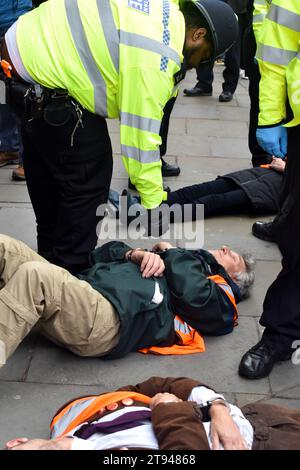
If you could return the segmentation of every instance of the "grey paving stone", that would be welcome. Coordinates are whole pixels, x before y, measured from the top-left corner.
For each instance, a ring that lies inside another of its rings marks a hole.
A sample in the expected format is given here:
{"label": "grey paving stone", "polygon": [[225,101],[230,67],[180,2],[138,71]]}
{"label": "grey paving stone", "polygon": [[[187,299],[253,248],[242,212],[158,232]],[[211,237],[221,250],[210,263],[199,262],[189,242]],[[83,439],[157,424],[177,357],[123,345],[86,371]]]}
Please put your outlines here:
{"label": "grey paving stone", "polygon": [[207,249],[212,249],[221,244],[225,244],[238,251],[248,250],[252,251],[256,259],[263,260],[279,261],[281,258],[279,251],[276,244],[262,241],[251,235],[251,229],[253,221],[251,218],[243,216],[227,216],[229,217],[221,216],[205,220],[205,245]]}
{"label": "grey paving stone", "polygon": [[14,354],[10,357],[6,364],[0,369],[0,385],[2,381],[21,381],[26,380],[27,375],[27,371],[29,367],[31,358],[33,354],[35,347],[37,339],[37,333],[31,333],[22,343],[17,349]]}
{"label": "grey paving stone", "polygon": [[290,389],[280,391],[276,393],[277,397],[291,398],[300,399],[300,385],[297,386]]}
{"label": "grey paving stone", "polygon": [[241,355],[258,339],[255,321],[251,318],[242,318],[239,325],[233,333],[222,337],[206,338],[206,345],[207,349],[205,353],[186,356],[161,357],[132,353],[122,359],[114,360],[105,360],[97,358],[80,358],[41,339],[35,351],[28,374],[28,382],[68,384],[98,384],[108,387],[116,387],[126,383],[136,383],[152,375],[168,376],[185,375],[200,379],[209,384],[225,392],[242,392],[269,393],[268,380],[262,380],[257,383],[250,382],[239,377],[237,373],[238,366]]}
{"label": "grey paving stone", "polygon": [[12,206],[10,207],[4,207],[0,208],[0,233],[4,233],[7,235],[20,239],[30,246],[31,248],[36,249],[36,242],[35,219],[34,215],[33,210],[25,207],[19,207]]}
{"label": "grey paving stone", "polygon": [[251,403],[258,402],[256,401],[264,400],[268,398],[268,395],[258,394],[250,394],[244,393],[246,394],[236,394],[236,402],[237,406],[241,408]]}
{"label": "grey paving stone", "polygon": [[196,136],[185,136],[175,135],[169,140],[168,147],[168,151],[171,155],[186,156],[193,156],[197,157],[202,156],[207,156],[211,155],[210,146],[208,140],[202,139]]}
{"label": "grey paving stone", "polygon": [[284,391],[300,385],[300,364],[294,365],[291,360],[275,364],[274,368],[270,375],[270,381],[272,393],[276,395],[283,395]]}
{"label": "grey paving stone", "polygon": [[194,135],[200,138],[205,137],[213,137],[220,138],[224,137],[239,138],[247,139],[248,132],[248,128],[245,122],[229,121],[222,122],[221,127],[219,121],[213,121],[202,119],[186,119],[187,127],[187,135]]}
{"label": "grey paving stone", "polygon": [[240,315],[251,316],[255,316],[260,317],[262,311],[262,307],[266,292],[268,288],[277,276],[281,268],[281,263],[274,261],[257,261],[255,269],[255,281],[253,289],[249,298],[245,300],[239,304],[239,309]]}
{"label": "grey paving stone", "polygon": [[30,202],[30,200],[27,189],[26,185],[22,184],[21,185],[9,184],[2,184],[1,186],[0,201],[0,205],[2,202],[17,203]]}
{"label": "grey paving stone", "polygon": [[244,107],[248,109],[249,109],[249,106],[250,102],[248,94],[240,94],[236,96],[237,103],[239,107]]}
{"label": "grey paving stone", "polygon": [[31,384],[27,383],[13,382],[0,382],[0,411],[1,415],[0,436],[0,448],[4,448],[5,443],[9,440],[17,437],[40,438],[49,439],[49,426],[55,412],[65,403],[71,399],[80,396],[105,392],[107,390],[99,386],[88,386]]}
{"label": "grey paving stone", "polygon": [[188,184],[194,184],[212,180],[220,175],[224,175],[231,172],[249,168],[249,159],[221,158],[214,158],[213,156],[207,157],[199,155],[199,158],[196,158],[188,156],[179,156],[177,161],[181,169],[180,177],[166,179],[166,182],[174,181],[178,182],[178,187],[182,187]]}
{"label": "grey paving stone", "polygon": [[219,114],[215,106],[211,106],[208,102],[207,105],[204,101],[200,103],[196,101],[198,98],[186,98],[186,102],[178,102],[174,107],[173,113],[174,118],[184,118],[188,115],[189,118],[214,119],[218,119]]}
{"label": "grey paving stone", "polygon": [[247,108],[238,108],[238,113],[235,108],[231,107],[225,107],[220,105],[216,105],[216,111],[218,114],[218,118],[222,121],[239,121],[248,122],[249,120],[249,109]]}
{"label": "grey paving stone", "polygon": [[216,157],[243,158],[248,158],[250,162],[250,155],[249,150],[247,144],[244,139],[232,138],[223,138],[209,137],[209,141],[211,146],[211,155]]}

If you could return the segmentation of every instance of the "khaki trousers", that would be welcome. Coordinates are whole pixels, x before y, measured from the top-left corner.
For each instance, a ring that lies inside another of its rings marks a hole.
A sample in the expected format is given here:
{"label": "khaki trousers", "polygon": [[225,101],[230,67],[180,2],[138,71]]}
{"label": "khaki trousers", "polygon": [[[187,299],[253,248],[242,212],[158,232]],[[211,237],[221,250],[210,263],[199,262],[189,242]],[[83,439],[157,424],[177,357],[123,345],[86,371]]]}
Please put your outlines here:
{"label": "khaki trousers", "polygon": [[0,234],[0,364],[5,362],[36,323],[39,322],[42,334],[57,344],[66,347],[74,353],[81,356],[103,356],[116,346],[119,340],[119,317],[112,305],[86,282],[78,279],[62,268],[49,263],[23,243],[7,236]]}

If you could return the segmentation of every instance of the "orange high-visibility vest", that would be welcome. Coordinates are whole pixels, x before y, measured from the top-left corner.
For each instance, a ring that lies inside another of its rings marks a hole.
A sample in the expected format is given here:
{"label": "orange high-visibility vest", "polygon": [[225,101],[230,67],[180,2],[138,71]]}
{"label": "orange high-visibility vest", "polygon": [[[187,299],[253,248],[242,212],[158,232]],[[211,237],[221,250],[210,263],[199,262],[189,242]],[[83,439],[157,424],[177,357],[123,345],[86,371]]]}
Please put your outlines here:
{"label": "orange high-visibility vest", "polygon": [[79,399],[75,399],[59,410],[52,420],[50,426],[51,434],[51,438],[54,438],[68,434],[78,426],[88,421],[102,409],[113,403],[115,403],[126,398],[129,398],[144,403],[146,407],[150,402],[150,397],[139,393],[128,391],[117,391],[95,396],[87,396]]}
{"label": "orange high-visibility vest", "polygon": [[138,351],[145,354],[169,355],[173,355],[190,354],[200,353],[205,351],[205,344],[203,338],[195,329],[190,326],[177,315],[174,320],[174,328],[176,332],[177,336],[177,343],[171,346],[163,347],[156,347],[143,348]]}

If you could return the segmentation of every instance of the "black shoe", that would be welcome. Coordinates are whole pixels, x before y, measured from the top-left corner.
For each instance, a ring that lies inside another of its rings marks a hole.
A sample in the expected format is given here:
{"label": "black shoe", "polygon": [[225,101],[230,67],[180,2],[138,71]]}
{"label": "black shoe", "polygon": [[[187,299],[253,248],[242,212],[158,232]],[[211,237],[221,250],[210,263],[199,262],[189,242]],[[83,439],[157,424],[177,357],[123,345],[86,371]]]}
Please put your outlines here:
{"label": "black shoe", "polygon": [[[128,186],[129,188],[137,191],[136,187],[131,182],[129,178],[128,181]],[[168,193],[172,191],[171,190],[170,187],[164,184],[163,185],[163,191],[168,192]]]}
{"label": "black shoe", "polygon": [[272,222],[268,222],[256,221],[252,226],[252,234],[256,237],[263,240],[271,242],[276,242],[276,238],[275,229],[276,225]]}
{"label": "black shoe", "polygon": [[194,88],[190,89],[184,89],[183,92],[185,95],[190,97],[197,96],[212,96],[212,90],[205,90],[196,84]]}
{"label": "black shoe", "polygon": [[219,96],[219,101],[222,102],[230,102],[233,98],[233,94],[231,92],[227,91],[223,91]]}
{"label": "black shoe", "polygon": [[162,165],[162,176],[165,177],[170,177],[177,176],[179,175],[181,170],[180,169],[178,166],[172,165],[168,163],[162,158],[161,157]]}
{"label": "black shoe", "polygon": [[278,349],[278,343],[281,337],[275,336],[273,340],[272,335],[263,335],[262,339],[242,357],[239,367],[239,375],[248,379],[259,379],[268,376],[272,370],[275,362],[287,360],[291,358],[291,353],[289,348],[283,349]]}

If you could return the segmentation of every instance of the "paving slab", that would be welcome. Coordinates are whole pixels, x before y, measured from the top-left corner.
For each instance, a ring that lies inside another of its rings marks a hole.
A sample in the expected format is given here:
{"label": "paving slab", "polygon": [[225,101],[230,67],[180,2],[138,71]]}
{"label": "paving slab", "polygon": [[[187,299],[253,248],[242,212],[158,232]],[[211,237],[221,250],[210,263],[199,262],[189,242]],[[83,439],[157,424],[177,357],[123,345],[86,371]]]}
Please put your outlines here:
{"label": "paving slab", "polygon": [[[204,137],[214,137],[217,139],[230,136],[233,139],[237,138],[247,140],[248,128],[245,122],[229,121],[222,122],[221,127],[219,121],[214,121],[203,119],[186,119],[187,135],[194,135],[201,139]],[[177,122],[180,119],[176,119]]]}
{"label": "paving slab", "polygon": [[257,261],[255,269],[255,282],[250,297],[239,304],[239,311],[240,315],[245,316],[257,316],[257,322],[262,312],[262,307],[266,292],[268,288],[277,276],[281,268],[281,263],[278,261]]}
{"label": "paving slab", "polygon": [[7,235],[20,239],[31,247],[31,248],[36,249],[36,228],[35,217],[32,208],[11,206],[9,207],[4,207],[0,208],[0,233],[4,233]]}
{"label": "paving slab", "polygon": [[270,381],[272,393],[275,395],[285,396],[285,390],[300,386],[300,364],[297,365],[293,364],[291,360],[286,361],[282,362],[276,364],[270,375]]}
{"label": "paving slab", "polygon": [[255,403],[255,402],[268,399],[268,395],[258,394],[250,394],[244,393],[246,394],[235,394],[236,398],[236,402],[237,406],[241,408],[251,403]]}
{"label": "paving slab", "polygon": [[[0,388],[2,381],[17,381],[21,382],[27,379],[27,372],[29,368],[31,359],[35,349],[38,335],[32,332],[21,344],[7,362],[4,367],[0,368]],[[0,395],[0,404],[1,402],[1,393]]]}
{"label": "paving slab", "polygon": [[55,412],[65,403],[73,398],[85,395],[102,393],[108,390],[98,386],[85,386],[40,384],[36,384],[13,382],[0,382],[0,412],[1,416],[0,435],[0,448],[3,449],[6,442],[11,439],[22,436],[30,438],[49,438],[49,426]]}
{"label": "paving slab", "polygon": [[[251,220],[251,218],[243,216],[221,216],[205,220],[205,247],[208,249],[212,249],[221,245],[222,244],[228,245],[232,248],[238,251],[252,251],[256,259],[261,260],[280,261],[281,257],[277,245],[270,242],[265,242],[258,239],[251,235],[251,228],[253,223],[256,219]],[[260,220],[267,220],[267,218],[260,218]]]}
{"label": "paving slab", "polygon": [[248,158],[249,162],[251,157],[249,151],[248,146],[244,139],[238,138],[234,139],[230,137],[226,138],[209,137],[208,139],[211,147],[211,154],[217,157],[242,158]]}

